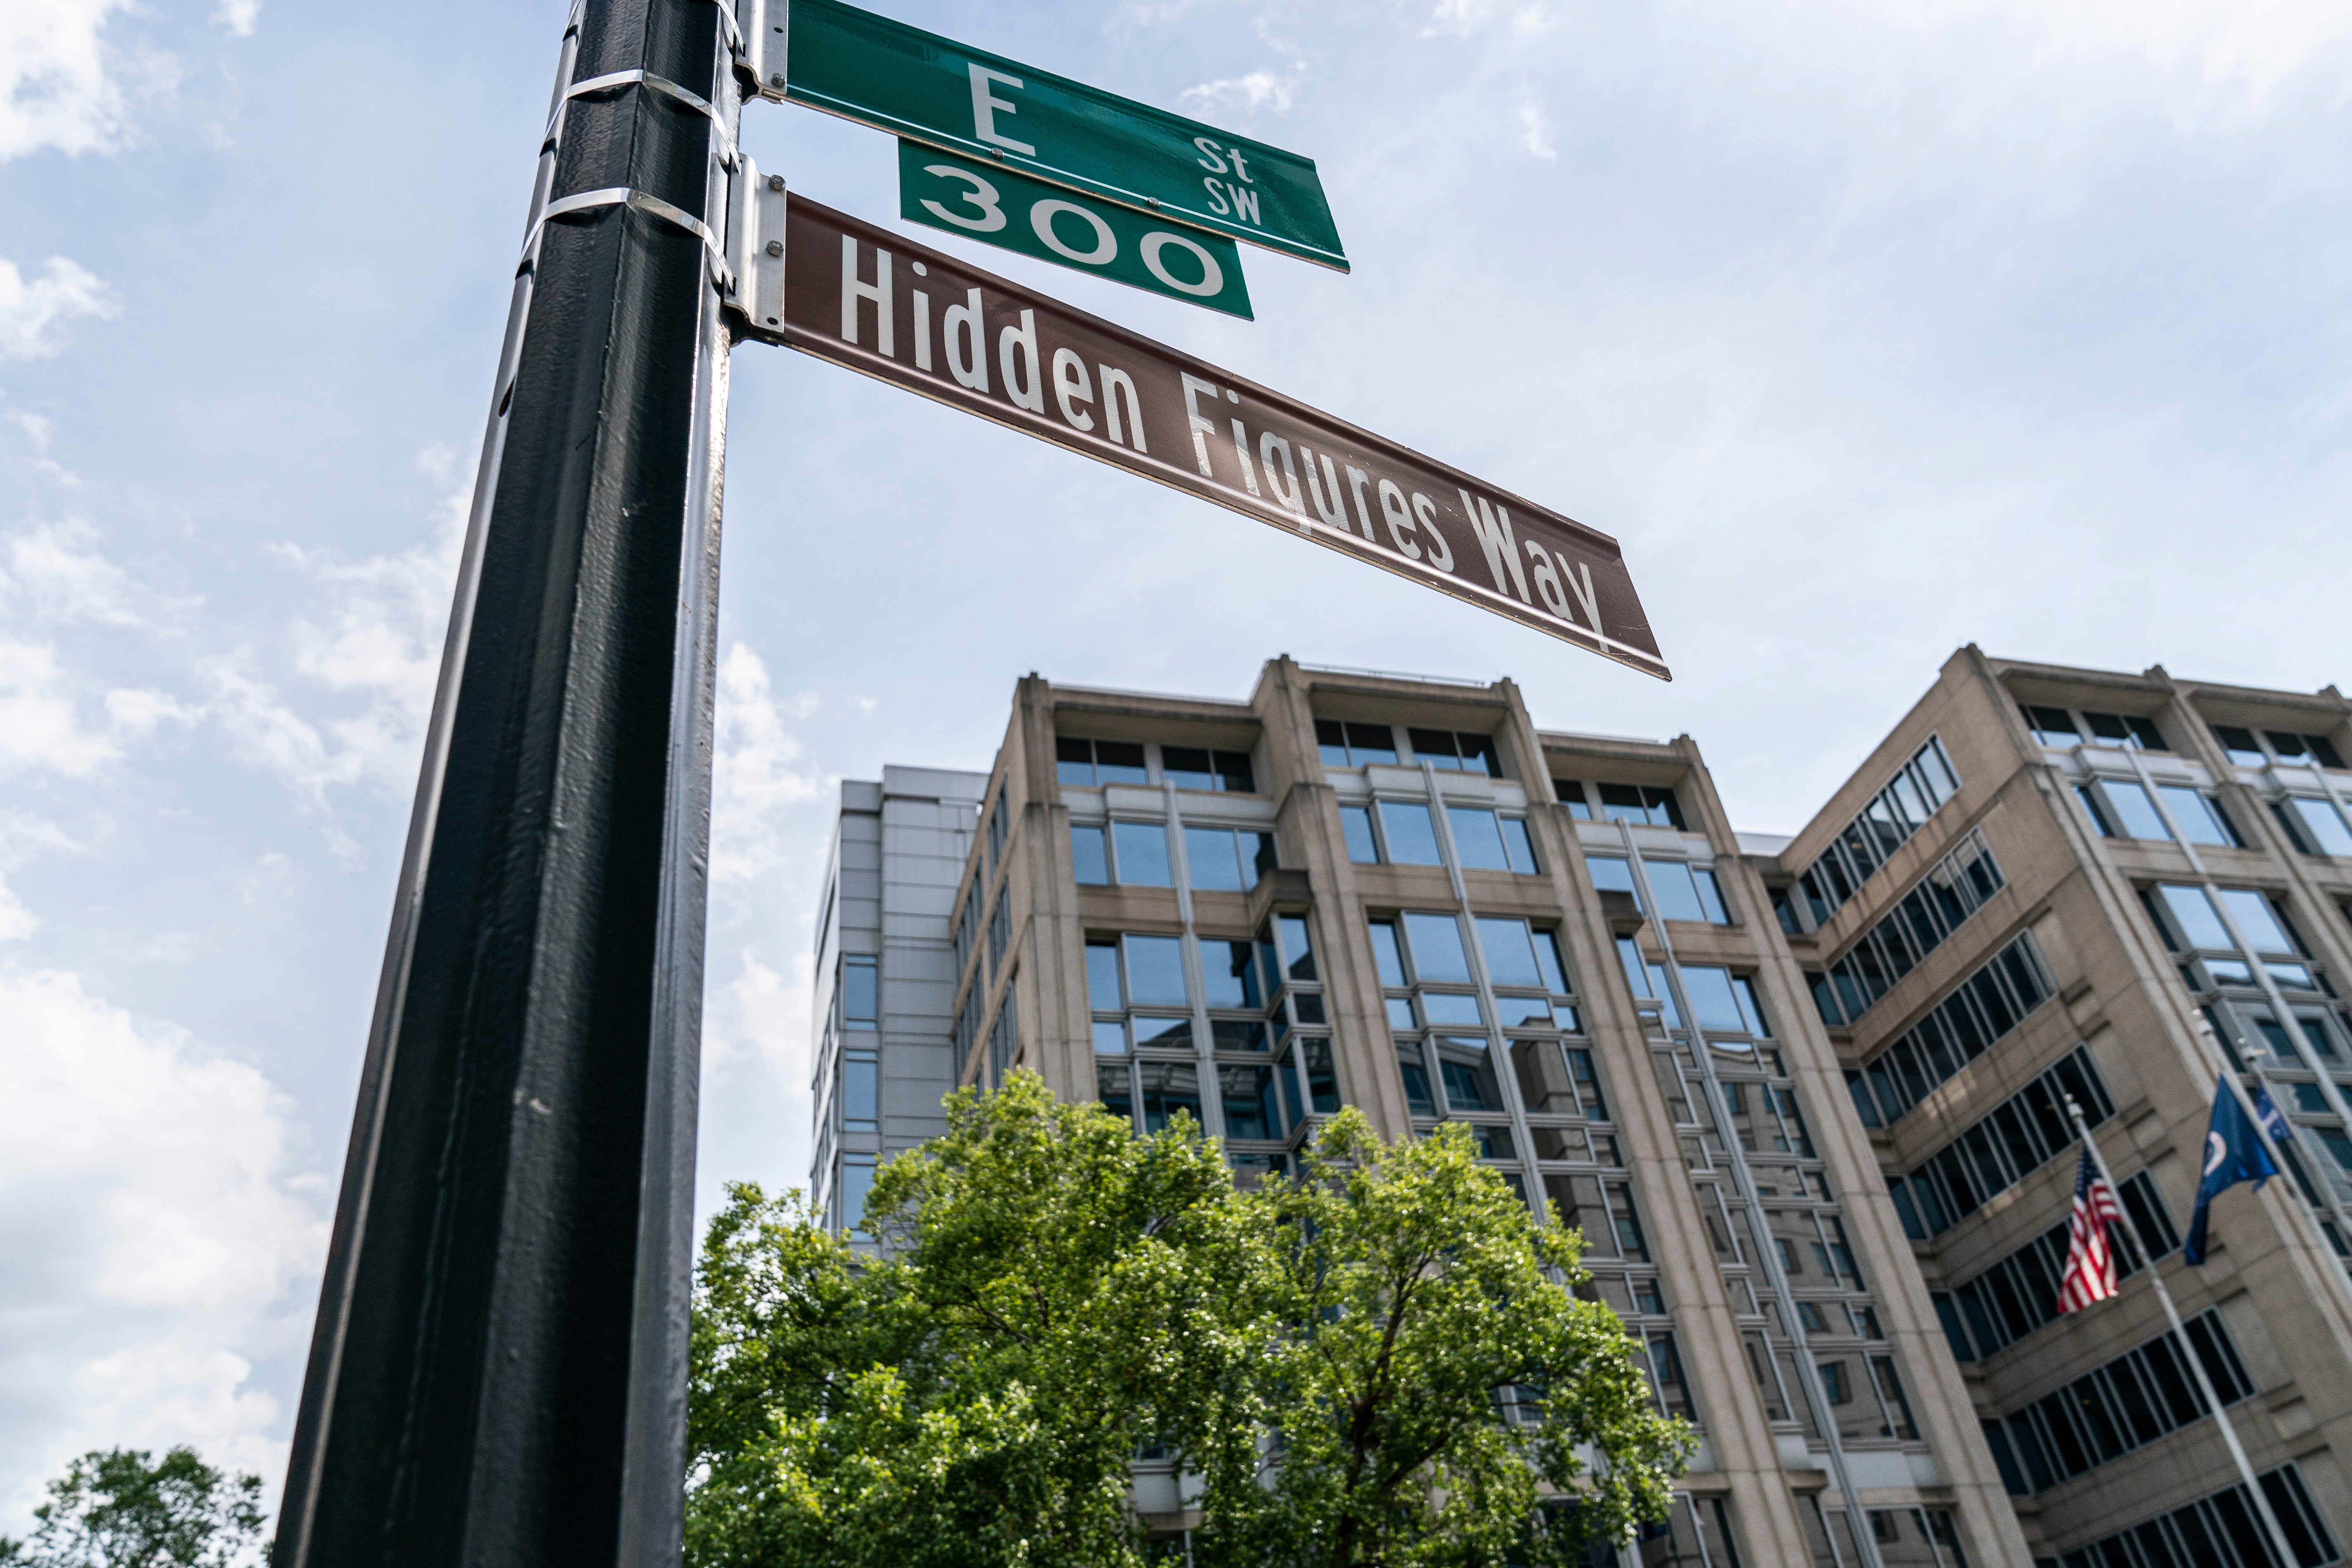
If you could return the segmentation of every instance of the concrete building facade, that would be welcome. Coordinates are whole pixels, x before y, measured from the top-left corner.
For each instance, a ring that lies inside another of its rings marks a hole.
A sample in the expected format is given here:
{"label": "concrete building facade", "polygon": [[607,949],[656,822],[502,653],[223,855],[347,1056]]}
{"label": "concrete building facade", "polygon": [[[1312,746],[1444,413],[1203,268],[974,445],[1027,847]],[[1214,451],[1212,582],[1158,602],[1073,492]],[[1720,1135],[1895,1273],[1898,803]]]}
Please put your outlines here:
{"label": "concrete building facade", "polygon": [[[1970,647],[1794,839],[1736,833],[1696,745],[1538,730],[1516,687],[1268,663],[1244,701],[1088,689],[1024,679],[987,775],[888,773],[884,786],[849,785],[820,972],[818,1192],[849,1214],[868,1164],[936,1130],[939,1094],[1023,1067],[1153,1129],[1184,1110],[1222,1139],[1244,1182],[1280,1175],[1320,1118],[1352,1104],[1391,1138],[1465,1121],[1498,1175],[1587,1236],[1591,1288],[1644,1343],[1657,1398],[1705,1436],[1669,1524],[1620,1562],[1871,1568],[1996,1563],[2132,1568],[2275,1563],[2213,1423],[2181,1394],[2191,1354],[2220,1387],[2300,1565],[2335,1562],[2352,1500],[2333,1452],[2352,1413],[2352,1148],[2338,1078],[2352,1044],[2336,995],[2352,969],[2352,794],[2346,700],[1994,661]],[[2075,1163],[2063,1107],[2079,1102],[2189,1325],[2186,1342],[2168,1335],[2136,1251],[2119,1299],[2062,1320],[2053,1310]],[[2223,1197],[2206,1267],[2180,1260],[2209,1108],[2223,1073],[2283,1108],[2292,1179]],[[919,894],[896,921],[864,889],[885,886],[890,790],[927,798]],[[871,1128],[854,1128],[866,955],[879,957],[880,1107]],[[1142,1470],[1137,1496],[1156,1524],[1181,1526],[1174,1482]]]}
{"label": "concrete building facade", "polygon": [[[2336,690],[2294,694],[1993,659],[1970,647],[1953,656],[1936,684],[1780,857],[1767,883],[1837,1055],[2036,1559],[2078,1568],[2274,1562],[2216,1422],[2201,1413],[2183,1355],[2199,1355],[2229,1411],[2299,1563],[2336,1562],[2352,1506],[2337,1449],[2352,1436],[2352,1280],[2342,1264],[2352,1150],[2345,1136],[2347,903],[2352,897],[2352,775],[2343,772],[2352,707]],[[2131,1215],[2187,1321],[2189,1346],[2172,1336],[2137,1257],[2118,1299],[2063,1318],[2053,1309],[2077,1163],[2063,1099],[2081,1103]],[[2264,1090],[2294,1125],[2280,1157],[2291,1178],[2218,1199],[2207,1264],[2191,1268],[2178,1250],[2199,1183],[2216,1085],[2226,1077],[2250,1109]],[[1953,796],[1930,806],[1910,781],[1924,764],[1957,777]]]}
{"label": "concrete building facade", "polygon": [[985,774],[890,765],[880,782],[844,781],[816,927],[814,1009],[815,1138],[810,1187],[813,1201],[835,1216],[860,1212],[876,1167],[893,1155],[946,1131],[940,1099],[955,1076],[950,1044],[955,970],[949,912],[971,847]]}

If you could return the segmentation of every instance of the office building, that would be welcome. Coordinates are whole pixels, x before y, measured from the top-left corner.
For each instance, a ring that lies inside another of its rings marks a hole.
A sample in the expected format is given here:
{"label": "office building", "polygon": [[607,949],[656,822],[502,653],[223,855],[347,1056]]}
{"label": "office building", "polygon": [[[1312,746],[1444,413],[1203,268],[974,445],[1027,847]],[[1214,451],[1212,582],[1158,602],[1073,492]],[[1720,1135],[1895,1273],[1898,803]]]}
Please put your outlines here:
{"label": "office building", "polygon": [[[2352,1505],[2333,1451],[2352,1403],[2352,1176],[2342,1089],[2317,1069],[2352,1061],[2340,1007],[2352,858],[2345,700],[1993,661],[1970,647],[1793,839],[1734,831],[1696,745],[1538,730],[1516,687],[1267,663],[1246,700],[1102,691],[1023,679],[991,772],[955,776],[970,844],[920,937],[925,1083],[909,1058],[902,1136],[918,1137],[924,1096],[1024,1068],[1154,1128],[1184,1110],[1222,1139],[1243,1181],[1280,1175],[1318,1118],[1352,1104],[1391,1138],[1463,1121],[1505,1181],[1586,1233],[1593,1289],[1643,1342],[1659,1404],[1694,1420],[1705,1440],[1666,1529],[1620,1555],[1643,1563],[2134,1565],[2275,1563],[2215,1424],[2183,1393],[2193,1354],[2220,1388],[2298,1563],[2334,1562]],[[2171,1337],[2130,1247],[2120,1298],[2063,1319],[2053,1311],[2074,1169],[2064,1099],[2079,1102],[2188,1323]],[[2217,1074],[2285,1110],[2293,1178],[2224,1196],[2204,1268],[2179,1259]],[[900,1145],[821,1115],[819,1186],[858,1192],[851,1161]],[[844,1019],[825,1003],[819,1099],[851,1107]],[[1182,1527],[1173,1480],[1140,1468],[1138,1503],[1159,1528]],[[843,927],[839,975],[860,952]]]}
{"label": "office building", "polygon": [[834,1215],[860,1212],[877,1163],[946,1130],[940,1101],[955,1077],[950,1045],[955,970],[950,920],[953,896],[969,858],[986,775],[936,769],[889,766],[879,782],[844,781],[816,927],[814,1010],[815,1142],[810,1187],[813,1201]]}
{"label": "office building", "polygon": [[[2257,1513],[2147,1280],[2126,1279],[2120,1298],[2062,1318],[2054,1307],[2076,1167],[2063,1100],[2079,1102],[2203,1362],[2300,1563],[2335,1562],[2352,1512],[2338,1448],[2352,1441],[2352,1283],[2343,1266],[2352,1148],[2345,1130],[2347,911],[2352,890],[2348,703],[2332,689],[2305,695],[1999,660],[1968,647],[1780,857],[1770,896],[1812,992],[2034,1555],[2074,1568],[2265,1563]],[[2221,1197],[2203,1268],[2180,1259],[2217,1083],[2236,1081],[2249,1108],[2264,1090],[2294,1128],[2282,1153],[2291,1178]]]}

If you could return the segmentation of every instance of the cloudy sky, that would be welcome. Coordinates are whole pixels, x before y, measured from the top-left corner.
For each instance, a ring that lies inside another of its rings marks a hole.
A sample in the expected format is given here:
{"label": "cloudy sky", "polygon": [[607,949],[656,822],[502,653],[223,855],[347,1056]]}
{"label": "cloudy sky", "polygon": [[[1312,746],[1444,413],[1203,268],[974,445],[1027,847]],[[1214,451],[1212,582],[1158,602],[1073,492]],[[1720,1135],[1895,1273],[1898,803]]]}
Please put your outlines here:
{"label": "cloudy sky", "polygon": [[[1018,675],[1239,697],[1265,657],[1519,680],[1548,725],[1702,740],[1734,814],[1755,829],[1790,831],[1965,641],[2004,654],[2307,689],[2352,675],[2345,582],[2352,10],[2298,0],[1925,3],[1536,0],[877,0],[890,15],[1315,156],[1356,268],[1350,277],[1251,253],[1252,325],[993,252],[984,263],[1457,464],[1620,536],[1677,680],[1663,686],[1242,520],[782,350],[746,347],[734,377],[703,1177],[805,1178],[807,942],[835,783],[898,762],[985,767]],[[562,15],[562,0],[0,0],[0,1534],[20,1530],[42,1479],[90,1446],[186,1442],[278,1481],[452,573]],[[795,109],[753,105],[743,135],[761,164],[825,203],[893,221],[895,162],[886,138]]]}

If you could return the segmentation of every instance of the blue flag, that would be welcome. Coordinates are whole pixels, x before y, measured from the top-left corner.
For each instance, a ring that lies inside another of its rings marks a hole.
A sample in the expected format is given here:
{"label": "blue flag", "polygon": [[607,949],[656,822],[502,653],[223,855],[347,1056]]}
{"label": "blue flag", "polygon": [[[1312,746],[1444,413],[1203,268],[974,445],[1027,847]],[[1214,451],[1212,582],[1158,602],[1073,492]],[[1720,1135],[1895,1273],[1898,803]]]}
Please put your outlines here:
{"label": "blue flag", "polygon": [[2273,1142],[2282,1143],[2290,1141],[2293,1135],[2291,1125],[2272,1099],[2265,1086],[2258,1089],[2254,1117]]}
{"label": "blue flag", "polygon": [[2214,1196],[2241,1181],[2253,1181],[2257,1191],[2278,1169],[2261,1142],[2252,1121],[2226,1077],[2219,1085],[2209,1127],[2203,1168],[2183,1256],[2189,1264],[2201,1265],[2206,1259],[2208,1212]]}

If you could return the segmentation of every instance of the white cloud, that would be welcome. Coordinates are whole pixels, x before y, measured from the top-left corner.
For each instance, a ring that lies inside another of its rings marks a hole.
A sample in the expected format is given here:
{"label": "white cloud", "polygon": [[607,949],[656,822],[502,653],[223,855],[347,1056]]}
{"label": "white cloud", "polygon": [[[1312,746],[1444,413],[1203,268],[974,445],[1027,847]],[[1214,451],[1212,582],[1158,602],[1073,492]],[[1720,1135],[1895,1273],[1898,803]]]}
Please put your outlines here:
{"label": "white cloud", "polygon": [[37,930],[39,920],[6,884],[5,876],[37,851],[67,852],[78,847],[56,824],[16,812],[0,816],[0,942],[22,941]]}
{"label": "white cloud", "polygon": [[128,132],[128,112],[121,83],[108,68],[118,58],[114,42],[100,36],[111,14],[131,9],[130,0],[0,0],[0,162],[47,147],[71,154],[115,150]]}
{"label": "white cloud", "polygon": [[60,522],[37,524],[9,536],[0,550],[0,589],[21,596],[25,608],[46,622],[81,623],[152,629],[195,606],[196,599],[169,599],[142,585],[102,552],[98,531],[76,518]]}
{"label": "white cloud", "polygon": [[53,429],[52,422],[45,416],[21,410],[11,410],[6,416],[7,421],[24,431],[37,453],[44,454],[47,451]]}
{"label": "white cloud", "polygon": [[1188,88],[1180,95],[1182,101],[1204,112],[1234,111],[1248,113],[1269,108],[1276,113],[1286,112],[1293,107],[1295,91],[1305,68],[1296,65],[1278,72],[1264,66],[1239,77],[1222,79]]}
{"label": "white cloud", "polygon": [[107,692],[103,704],[112,728],[120,734],[142,737],[166,720],[188,727],[203,718],[203,709],[184,704],[165,693],[143,689],[119,689]]}
{"label": "white cloud", "polygon": [[1558,153],[1552,142],[1549,122],[1540,107],[1531,100],[1522,101],[1517,111],[1521,145],[1530,154],[1545,162],[1557,162]]}
{"label": "white cloud", "polygon": [[321,810],[331,789],[363,784],[398,791],[413,784],[442,653],[465,522],[467,496],[461,492],[447,499],[436,536],[405,549],[344,563],[285,544],[276,550],[308,579],[320,613],[295,620],[289,631],[294,673],[310,688],[359,702],[356,710],[331,716],[308,714],[279,685],[257,670],[249,649],[206,659],[201,667],[214,715],[225,725],[239,758],[275,775]]}
{"label": "white cloud", "polygon": [[747,882],[776,870],[783,858],[783,808],[816,800],[820,786],[816,774],[792,767],[803,748],[786,728],[787,720],[805,719],[816,706],[813,693],[780,700],[772,692],[769,674],[761,658],[740,641],[730,647],[719,663],[717,697],[710,867],[714,885]]}
{"label": "white cloud", "polygon": [[19,771],[43,770],[71,777],[85,777],[120,754],[109,736],[84,726],[54,647],[42,644],[0,639],[0,774]]}
{"label": "white cloud", "polygon": [[255,32],[262,7],[262,0],[219,0],[213,19],[215,24],[223,27],[234,37],[250,37]]}
{"label": "white cloud", "polygon": [[72,1454],[98,1446],[194,1443],[212,1460],[257,1471],[274,1485],[284,1466],[284,1444],[268,1436],[285,1415],[278,1399],[250,1385],[254,1362],[299,1352],[311,1308],[310,1283],[325,1243],[326,1184],[298,1148],[291,1105],[257,1068],[205,1052],[181,1029],[135,1017],[88,991],[76,974],[38,969],[0,972],[0,1253],[13,1261],[0,1275],[0,1468],[14,1494],[0,1494],[0,1523],[25,1515],[39,1482]]}
{"label": "white cloud", "polygon": [[79,318],[110,319],[120,313],[121,305],[110,286],[78,263],[63,257],[50,257],[39,277],[28,282],[15,262],[0,257],[0,357],[28,359],[52,356],[63,347],[62,336],[52,330]]}

